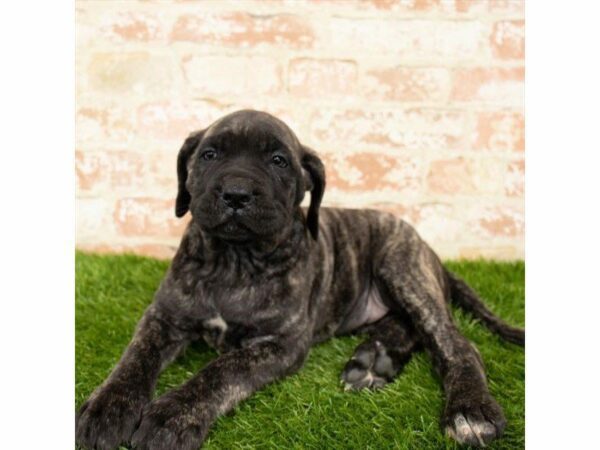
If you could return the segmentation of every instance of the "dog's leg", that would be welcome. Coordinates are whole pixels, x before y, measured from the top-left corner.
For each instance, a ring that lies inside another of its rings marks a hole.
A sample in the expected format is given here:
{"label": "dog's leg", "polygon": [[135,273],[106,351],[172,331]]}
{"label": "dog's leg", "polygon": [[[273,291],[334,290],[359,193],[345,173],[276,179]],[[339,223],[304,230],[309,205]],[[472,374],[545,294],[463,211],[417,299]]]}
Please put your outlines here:
{"label": "dog's leg", "polygon": [[184,337],[174,333],[174,329],[157,317],[152,307],[146,311],[133,338],[117,365],[104,383],[97,388],[79,410],[76,420],[76,442],[84,448],[105,450],[117,448],[121,443],[129,441],[140,419],[142,408],[150,400],[156,380],[161,370],[178,355],[188,342]]}
{"label": "dog's leg", "polygon": [[432,354],[435,367],[442,378],[446,397],[446,405],[442,420],[442,424],[449,435],[462,444],[482,446],[501,435],[505,426],[505,419],[501,408],[489,393],[482,361],[476,349],[458,330],[454,323],[446,300],[449,292],[440,261],[432,250],[419,241],[410,246],[405,243],[387,251],[378,270],[377,276],[382,286],[399,309],[408,313],[427,350]]}
{"label": "dog's leg", "polygon": [[369,339],[357,347],[352,358],[348,362],[343,370],[341,378],[347,390],[359,390],[365,388],[379,388],[392,381],[400,372],[409,360],[419,344],[418,338],[406,319],[394,314],[390,314],[362,330],[369,334]]}
{"label": "dog's leg", "polygon": [[199,448],[213,422],[221,415],[232,409],[235,405],[265,385],[299,369],[303,362],[307,353],[309,339],[296,338],[292,339],[256,342],[245,348],[237,349],[222,355],[208,365],[198,374],[180,387],[174,389],[148,404],[144,410],[141,424],[133,436],[132,441],[137,450],[164,449],[195,450]]}

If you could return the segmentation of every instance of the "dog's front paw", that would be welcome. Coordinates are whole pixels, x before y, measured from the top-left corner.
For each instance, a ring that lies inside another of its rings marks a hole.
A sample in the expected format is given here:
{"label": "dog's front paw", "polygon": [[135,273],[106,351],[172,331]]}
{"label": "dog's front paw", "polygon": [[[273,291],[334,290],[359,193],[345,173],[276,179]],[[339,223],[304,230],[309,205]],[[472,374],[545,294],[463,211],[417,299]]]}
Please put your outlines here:
{"label": "dog's front paw", "polygon": [[147,405],[143,412],[141,423],[132,438],[132,443],[135,449],[142,450],[165,450],[169,449],[186,450],[197,450],[201,445],[208,431],[208,427],[201,411],[189,406],[189,402],[179,396],[166,394]]}
{"label": "dog's front paw", "polygon": [[108,384],[99,388],[90,397],[81,407],[76,418],[76,441],[79,446],[88,449],[108,450],[117,448],[120,444],[129,441],[140,419],[143,406],[148,402],[149,398],[134,387],[116,384]]}
{"label": "dog's front paw", "polygon": [[501,436],[505,428],[506,422],[502,409],[489,394],[482,399],[463,399],[452,402],[447,405],[442,421],[447,434],[461,444],[466,444],[479,447],[484,447],[493,440]]}

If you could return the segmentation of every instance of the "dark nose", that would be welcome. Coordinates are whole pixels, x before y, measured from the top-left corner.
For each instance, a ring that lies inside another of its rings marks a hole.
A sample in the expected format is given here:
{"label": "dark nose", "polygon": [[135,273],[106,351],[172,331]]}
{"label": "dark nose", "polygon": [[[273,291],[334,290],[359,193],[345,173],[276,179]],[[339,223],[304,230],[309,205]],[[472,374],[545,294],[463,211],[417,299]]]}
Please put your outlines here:
{"label": "dark nose", "polygon": [[252,199],[252,194],[246,189],[242,187],[237,186],[233,186],[223,191],[222,198],[226,205],[236,210],[241,209],[247,206]]}

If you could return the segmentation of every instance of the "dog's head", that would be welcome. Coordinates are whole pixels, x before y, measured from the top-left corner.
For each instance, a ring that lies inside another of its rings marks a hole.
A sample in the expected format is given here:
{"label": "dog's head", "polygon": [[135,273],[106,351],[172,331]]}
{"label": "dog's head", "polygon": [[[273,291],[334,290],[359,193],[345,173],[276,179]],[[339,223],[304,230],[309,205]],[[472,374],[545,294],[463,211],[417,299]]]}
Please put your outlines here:
{"label": "dog's head", "polygon": [[318,233],[318,213],[325,186],[325,174],[323,164],[313,151],[299,143],[295,135],[285,123],[265,112],[242,110],[223,117],[204,130],[193,133],[186,139],[179,153],[177,164],[178,180],[178,191],[175,210],[177,217],[182,217],[188,210],[205,233],[231,243],[245,243],[263,239],[272,240],[289,229],[297,209],[307,191],[311,191],[311,200],[305,223],[315,240]]}

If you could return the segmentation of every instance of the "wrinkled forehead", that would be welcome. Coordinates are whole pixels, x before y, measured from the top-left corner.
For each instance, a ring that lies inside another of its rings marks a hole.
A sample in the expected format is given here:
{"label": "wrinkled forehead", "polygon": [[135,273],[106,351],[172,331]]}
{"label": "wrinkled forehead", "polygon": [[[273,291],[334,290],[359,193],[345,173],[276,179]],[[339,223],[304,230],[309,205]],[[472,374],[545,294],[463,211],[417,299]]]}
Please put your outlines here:
{"label": "wrinkled forehead", "polygon": [[241,111],[224,117],[214,123],[206,130],[203,140],[208,141],[212,141],[225,140],[260,148],[265,147],[279,143],[292,150],[298,148],[298,141],[295,135],[285,123],[278,119],[266,113],[255,111]]}

